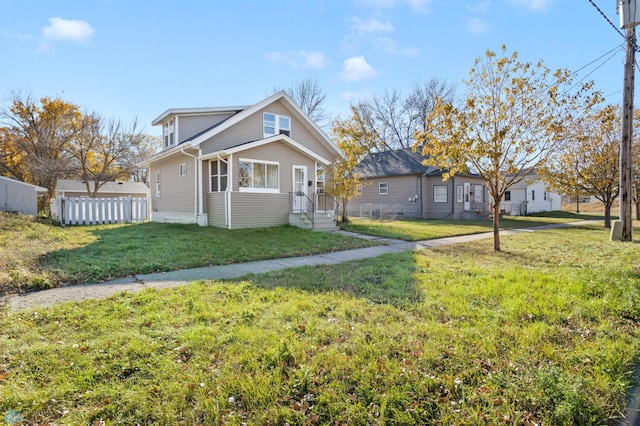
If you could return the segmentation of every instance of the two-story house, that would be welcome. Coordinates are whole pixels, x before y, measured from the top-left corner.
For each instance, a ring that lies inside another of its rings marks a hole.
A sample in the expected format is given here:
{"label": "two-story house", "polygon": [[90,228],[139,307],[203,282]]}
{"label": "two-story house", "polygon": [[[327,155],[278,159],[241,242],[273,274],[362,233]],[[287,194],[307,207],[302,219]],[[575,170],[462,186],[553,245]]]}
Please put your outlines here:
{"label": "two-story house", "polygon": [[231,229],[251,227],[275,226],[290,223],[290,213],[317,209],[316,194],[323,191],[325,169],[340,152],[337,147],[285,92],[279,92],[251,106],[168,109],[151,123],[163,127],[163,150],[139,164],[150,168],[151,220],[158,222],[195,223]]}

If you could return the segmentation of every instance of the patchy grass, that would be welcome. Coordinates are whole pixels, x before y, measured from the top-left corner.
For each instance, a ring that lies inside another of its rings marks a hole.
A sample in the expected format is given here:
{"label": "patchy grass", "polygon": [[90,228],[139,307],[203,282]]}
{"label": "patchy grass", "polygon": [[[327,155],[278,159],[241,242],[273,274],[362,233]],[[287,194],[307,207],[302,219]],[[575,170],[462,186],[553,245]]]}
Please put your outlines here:
{"label": "patchy grass", "polygon": [[[341,225],[342,229],[369,235],[413,241],[418,241],[439,238],[488,232],[493,231],[493,224],[491,220],[410,220],[376,221],[350,218],[351,222]],[[561,223],[582,220],[570,215],[559,214],[554,216],[530,216],[520,217],[512,216],[504,217],[500,222],[500,229],[526,228],[553,223]]]}
{"label": "patchy grass", "polygon": [[375,243],[337,234],[308,231],[289,226],[228,231],[224,229],[191,225],[161,224],[155,223],[59,227],[37,221],[30,217],[0,212],[0,294],[5,293],[38,289],[83,282],[95,282],[142,273],[160,272],[187,268],[321,253],[367,246]]}
{"label": "patchy grass", "polygon": [[413,253],[409,252],[338,265],[297,268],[225,282],[199,282],[175,289],[115,295],[111,299],[16,312],[1,312],[0,357],[0,415],[20,416],[26,424],[464,424],[611,424],[623,414],[632,370],[638,356],[640,332],[640,245],[608,241],[608,231],[593,226],[504,237],[502,253],[493,253],[491,240]]}

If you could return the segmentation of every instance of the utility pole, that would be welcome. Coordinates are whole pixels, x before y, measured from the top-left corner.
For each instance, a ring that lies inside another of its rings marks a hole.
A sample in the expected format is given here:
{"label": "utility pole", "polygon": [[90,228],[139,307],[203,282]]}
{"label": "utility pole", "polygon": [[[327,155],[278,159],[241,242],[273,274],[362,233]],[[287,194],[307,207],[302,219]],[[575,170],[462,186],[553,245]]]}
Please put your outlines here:
{"label": "utility pole", "polygon": [[[622,230],[621,241],[632,241],[632,154],[633,132],[634,90],[636,36],[635,25],[626,29],[626,57],[624,69],[624,87],[622,121],[622,141],[620,149],[620,214],[619,218],[622,222]],[[635,4],[635,0],[631,1]]]}
{"label": "utility pole", "polygon": [[632,241],[632,155],[633,133],[634,93],[635,65],[636,35],[635,27],[640,23],[640,13],[637,9],[637,0],[617,0],[618,13],[620,14],[620,27],[626,30],[626,58],[624,68],[624,85],[622,115],[622,136],[620,148],[620,192],[620,211],[619,220],[612,226],[611,238],[626,241]]}

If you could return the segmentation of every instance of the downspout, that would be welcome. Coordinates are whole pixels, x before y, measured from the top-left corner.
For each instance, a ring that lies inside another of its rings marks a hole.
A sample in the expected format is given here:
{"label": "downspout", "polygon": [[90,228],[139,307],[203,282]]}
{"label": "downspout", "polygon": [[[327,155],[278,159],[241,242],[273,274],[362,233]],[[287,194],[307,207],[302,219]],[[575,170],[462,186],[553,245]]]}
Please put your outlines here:
{"label": "downspout", "polygon": [[231,229],[232,225],[231,210],[232,212],[231,205],[231,200],[233,181],[232,176],[233,178],[233,154],[230,154],[228,158],[228,171],[227,169],[228,176],[228,180],[227,189],[225,193],[226,204],[227,224],[227,228]]}
{"label": "downspout", "polygon": [[420,210],[420,215],[421,219],[425,219],[424,214],[424,207],[423,190],[423,186],[424,174],[420,174],[422,175],[419,175],[419,190]]}
{"label": "downspout", "polygon": [[195,195],[194,204],[194,208],[195,222],[199,224],[198,207],[200,203],[200,186],[201,180],[199,179],[198,156],[193,155],[186,152],[182,146],[181,151],[183,154],[194,158],[195,180],[194,184]]}
{"label": "downspout", "polygon": [[456,198],[457,194],[455,193],[456,191],[455,180],[455,176],[452,176],[451,180],[452,182],[452,198],[451,196],[452,203],[451,201],[452,209],[452,214],[454,219],[456,218],[455,211],[456,204],[457,200]]}

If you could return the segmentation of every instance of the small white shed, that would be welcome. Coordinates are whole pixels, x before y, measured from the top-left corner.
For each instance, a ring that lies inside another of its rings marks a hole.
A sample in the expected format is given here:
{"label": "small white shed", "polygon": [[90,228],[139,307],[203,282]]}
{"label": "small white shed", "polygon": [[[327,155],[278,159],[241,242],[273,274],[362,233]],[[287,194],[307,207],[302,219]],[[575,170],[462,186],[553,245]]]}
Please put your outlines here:
{"label": "small white shed", "polygon": [[46,194],[47,190],[46,188],[26,183],[10,178],[0,176],[0,210],[4,211],[21,213],[36,216],[38,211],[37,204],[37,196]]}

